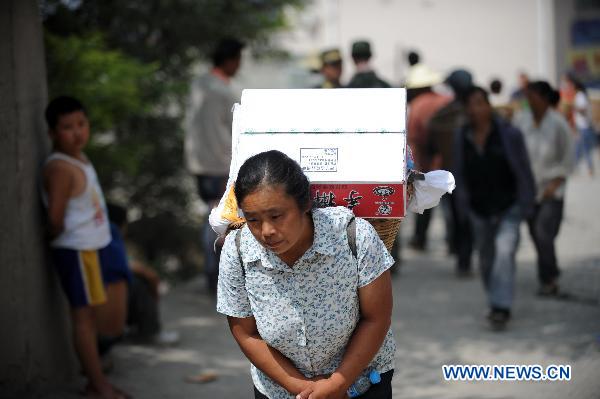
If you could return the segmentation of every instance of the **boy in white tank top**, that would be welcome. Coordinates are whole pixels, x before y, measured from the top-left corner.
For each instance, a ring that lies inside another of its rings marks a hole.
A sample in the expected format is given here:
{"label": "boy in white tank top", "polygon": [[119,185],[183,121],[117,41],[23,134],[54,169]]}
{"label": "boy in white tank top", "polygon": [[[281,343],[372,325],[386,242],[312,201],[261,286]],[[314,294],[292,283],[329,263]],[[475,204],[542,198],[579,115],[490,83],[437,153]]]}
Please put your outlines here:
{"label": "boy in white tank top", "polygon": [[102,266],[119,260],[120,254],[112,249],[109,223],[104,197],[93,166],[82,151],[89,139],[89,124],[84,107],[75,98],[59,97],[49,103],[45,114],[53,144],[53,152],[46,161],[43,171],[43,199],[47,209],[53,259],[62,285],[70,304],[75,348],[88,382],[85,392],[86,397],[106,399],[121,399],[129,396],[112,385],[103,374],[97,343],[98,335],[116,337],[122,335],[126,317],[127,284],[125,279],[106,285],[103,281]]}

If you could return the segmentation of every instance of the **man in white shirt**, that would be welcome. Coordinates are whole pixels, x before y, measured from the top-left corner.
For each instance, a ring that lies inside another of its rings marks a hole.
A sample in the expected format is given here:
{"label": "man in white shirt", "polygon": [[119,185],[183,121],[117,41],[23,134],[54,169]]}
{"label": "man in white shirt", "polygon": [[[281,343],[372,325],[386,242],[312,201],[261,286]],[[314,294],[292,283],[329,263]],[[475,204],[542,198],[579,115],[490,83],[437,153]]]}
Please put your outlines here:
{"label": "man in white shirt", "polygon": [[571,77],[576,90],[576,94],[574,98],[573,107],[573,117],[575,126],[579,134],[576,146],[576,157],[575,164],[578,165],[581,158],[585,158],[590,176],[594,175],[594,169],[592,152],[595,145],[596,135],[592,123],[592,114],[591,105],[586,92],[585,86],[581,82]]}
{"label": "man in white shirt", "polygon": [[550,106],[552,97],[557,93],[547,82],[538,81],[530,83],[527,87],[526,94],[530,109],[523,112],[515,117],[515,123],[523,133],[528,151],[537,191],[534,215],[529,221],[529,229],[536,248],[538,259],[538,275],[540,283],[540,295],[558,295],[558,278],[560,271],[558,267],[554,242],[558,234],[563,214],[564,199],[566,180],[572,169],[573,159],[573,149],[570,128],[564,117]]}
{"label": "man in white shirt", "polygon": [[[213,67],[211,71],[195,80],[192,85],[190,101],[186,115],[184,149],[185,160],[188,170],[196,176],[199,195],[209,208],[216,205],[225,191],[231,159],[232,106],[239,100],[231,87],[230,80],[236,75],[241,63],[241,52],[244,47],[243,43],[234,39],[224,39],[216,47],[212,57]],[[216,236],[206,221],[203,228],[202,237],[205,260],[204,268],[208,278],[209,289],[215,293],[218,273],[218,259],[215,255],[213,246]]]}

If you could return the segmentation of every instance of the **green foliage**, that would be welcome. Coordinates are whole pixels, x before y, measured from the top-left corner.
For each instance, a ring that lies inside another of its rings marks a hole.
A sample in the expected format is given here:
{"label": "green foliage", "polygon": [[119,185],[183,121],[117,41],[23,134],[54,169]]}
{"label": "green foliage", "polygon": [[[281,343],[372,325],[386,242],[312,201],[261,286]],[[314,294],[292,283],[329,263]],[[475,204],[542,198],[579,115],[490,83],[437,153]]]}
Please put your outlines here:
{"label": "green foliage", "polygon": [[103,132],[113,129],[117,123],[131,115],[148,113],[150,107],[145,98],[146,86],[151,85],[158,68],[156,63],[144,64],[118,50],[108,50],[101,33],[92,33],[82,37],[76,36],[60,37],[46,32],[45,37],[46,50],[49,55],[47,64],[49,92],[52,96],[62,93],[72,93],[82,100],[88,109],[88,116],[95,131]]}
{"label": "green foliage", "polygon": [[66,5],[74,2],[63,0],[47,0],[42,2],[42,12],[45,17],[45,26],[51,31],[62,35],[75,34],[83,34],[90,31],[102,31],[111,47],[120,49],[143,62],[159,62],[161,70],[177,78],[187,73],[187,67],[199,58],[208,56],[215,42],[224,37],[235,37],[252,42],[266,42],[271,33],[286,26],[284,11],[285,5],[299,6],[306,2],[301,0],[106,0],[83,0],[75,7]]}
{"label": "green foliage", "polygon": [[157,264],[166,258],[177,257],[184,270],[188,269],[193,257],[186,255],[191,247],[199,247],[197,221],[191,220],[188,209],[190,200],[195,194],[183,165],[183,136],[181,125],[190,79],[190,68],[199,61],[206,60],[216,42],[223,37],[236,37],[252,44],[255,48],[270,49],[268,38],[272,32],[285,27],[284,8],[289,5],[300,6],[303,0],[41,0],[40,5],[44,22],[49,90],[50,96],[66,94],[79,98],[86,105],[92,126],[92,139],[86,151],[94,163],[108,199],[139,211],[141,217],[131,229],[131,239],[141,246],[149,260]]}

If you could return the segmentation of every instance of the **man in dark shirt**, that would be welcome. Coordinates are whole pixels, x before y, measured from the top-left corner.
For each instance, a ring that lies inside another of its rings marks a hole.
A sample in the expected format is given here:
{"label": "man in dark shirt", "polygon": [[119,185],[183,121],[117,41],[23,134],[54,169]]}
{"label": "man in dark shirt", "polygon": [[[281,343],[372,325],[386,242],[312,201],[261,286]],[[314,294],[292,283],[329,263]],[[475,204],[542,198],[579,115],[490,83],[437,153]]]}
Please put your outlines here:
{"label": "man in dark shirt", "polygon": [[519,228],[521,220],[532,212],[535,186],[522,134],[515,128],[500,119],[495,118],[485,90],[475,86],[465,95],[465,107],[468,123],[456,134],[455,147],[455,174],[457,186],[458,212],[460,218],[470,221],[479,257],[482,279],[487,292],[490,311],[488,318],[492,328],[496,330],[504,329],[510,318],[513,299],[515,267],[515,257],[519,241]]}
{"label": "man in dark shirt", "polygon": [[481,148],[476,141],[475,133],[471,132],[464,139],[465,180],[470,192],[470,200],[471,210],[482,217],[489,218],[502,213],[515,203],[516,197],[516,188],[515,177],[508,163],[497,126],[491,124],[489,132],[482,132],[488,135]]}
{"label": "man in dark shirt", "polygon": [[356,68],[356,72],[348,84],[347,88],[387,88],[391,87],[387,82],[379,78],[370,66],[369,62],[372,56],[371,47],[369,41],[355,41],[352,46],[352,57]]}

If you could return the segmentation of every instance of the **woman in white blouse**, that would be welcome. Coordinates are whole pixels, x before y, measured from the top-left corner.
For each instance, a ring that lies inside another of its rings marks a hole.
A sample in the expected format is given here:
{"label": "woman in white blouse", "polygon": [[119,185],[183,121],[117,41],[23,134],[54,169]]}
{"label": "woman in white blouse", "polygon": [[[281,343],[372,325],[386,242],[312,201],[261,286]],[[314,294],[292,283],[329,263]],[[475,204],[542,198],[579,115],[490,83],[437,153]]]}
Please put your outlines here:
{"label": "woman in white blouse", "polygon": [[392,291],[389,269],[394,262],[371,225],[343,207],[312,209],[308,180],[297,163],[279,151],[268,151],[248,159],[240,169],[235,186],[236,199],[247,221],[243,229],[228,234],[222,251],[219,274],[217,311],[227,315],[232,334],[250,362],[255,398],[300,398],[309,399],[355,397],[352,390],[356,388],[363,398],[391,398],[391,382],[394,366],[395,343],[391,331]]}

